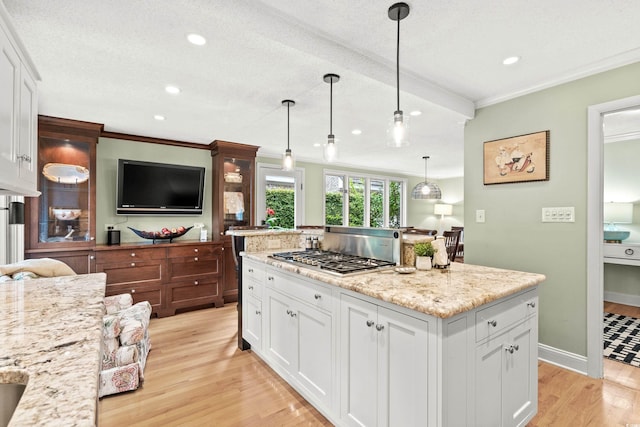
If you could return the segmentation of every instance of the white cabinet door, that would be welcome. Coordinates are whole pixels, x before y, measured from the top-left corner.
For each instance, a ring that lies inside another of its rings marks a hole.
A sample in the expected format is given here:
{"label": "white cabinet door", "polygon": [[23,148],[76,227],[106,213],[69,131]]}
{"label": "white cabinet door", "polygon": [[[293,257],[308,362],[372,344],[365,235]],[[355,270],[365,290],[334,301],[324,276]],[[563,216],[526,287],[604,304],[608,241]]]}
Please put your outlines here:
{"label": "white cabinet door", "polygon": [[268,324],[266,330],[267,335],[265,341],[267,357],[284,368],[288,372],[295,372],[296,351],[298,346],[297,331],[297,314],[293,306],[293,302],[289,297],[267,288],[265,294],[265,302],[267,305],[267,320]]}
{"label": "white cabinet door", "polygon": [[376,411],[378,398],[377,389],[378,358],[377,343],[377,332],[375,328],[377,317],[377,306],[343,294],[341,298],[341,328],[340,332],[341,340],[341,354],[340,358],[341,374],[341,407],[340,411],[342,420],[349,426],[375,426],[377,415]]}
{"label": "white cabinet door", "polygon": [[342,383],[341,396],[341,417],[348,425],[361,426],[424,426],[437,420],[434,406],[433,415],[429,413],[430,406],[428,400],[428,322],[342,294],[341,305],[341,379]]}
{"label": "white cabinet door", "polygon": [[249,296],[247,297],[243,297],[243,302],[242,306],[243,312],[243,337],[251,346],[254,351],[258,352],[262,352],[262,310],[261,301],[255,298]]}
{"label": "white cabinet door", "polygon": [[20,74],[21,64],[18,56],[4,32],[0,26],[0,95],[0,139],[0,189],[3,183],[16,184],[17,177],[16,162],[16,152],[18,125]]}
{"label": "white cabinet door", "polygon": [[[428,326],[427,322],[390,310],[378,307],[378,321],[375,327],[380,333],[378,337],[379,361],[379,385],[378,426],[416,426],[435,425],[428,422],[431,414],[431,421],[436,422],[435,413],[430,414],[429,410],[427,390],[430,378],[428,376]],[[438,381],[435,377],[430,381]],[[436,412],[434,407],[431,412]]]}
{"label": "white cabinet door", "polygon": [[334,346],[332,336],[332,315],[305,305],[297,303],[297,328],[298,354],[296,377],[305,388],[327,407],[331,404],[330,400],[332,387],[335,376],[333,353]]}
{"label": "white cabinet door", "polygon": [[22,186],[36,190],[37,186],[37,135],[37,87],[35,82],[23,67],[21,75],[19,127],[18,135],[17,156],[18,177]]}
{"label": "white cabinet door", "polygon": [[537,322],[537,317],[533,317],[519,324],[501,335],[491,339],[478,346],[478,350],[476,362],[476,388],[475,392],[476,400],[475,418],[478,426],[518,426],[523,425],[533,417],[537,411],[537,337],[536,328],[532,327],[532,322]]}

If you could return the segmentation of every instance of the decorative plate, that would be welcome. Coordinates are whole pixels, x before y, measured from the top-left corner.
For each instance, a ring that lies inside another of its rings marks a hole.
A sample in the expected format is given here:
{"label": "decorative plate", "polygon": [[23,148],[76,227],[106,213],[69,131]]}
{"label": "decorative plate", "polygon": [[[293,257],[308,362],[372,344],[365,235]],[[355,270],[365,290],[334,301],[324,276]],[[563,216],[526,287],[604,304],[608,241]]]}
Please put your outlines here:
{"label": "decorative plate", "polygon": [[65,184],[78,184],[86,182],[89,178],[89,170],[83,166],[57,163],[47,163],[43,168],[43,174],[49,181]]}
{"label": "decorative plate", "polygon": [[173,239],[182,236],[194,227],[192,226],[186,228],[181,232],[167,234],[163,234],[159,231],[145,231],[137,230],[131,227],[127,227],[140,237],[147,239],[151,239],[155,244],[155,240],[167,240],[171,243]]}
{"label": "decorative plate", "polygon": [[417,270],[416,269],[415,267],[396,267],[394,270],[399,273],[402,274],[408,274],[413,273]]}

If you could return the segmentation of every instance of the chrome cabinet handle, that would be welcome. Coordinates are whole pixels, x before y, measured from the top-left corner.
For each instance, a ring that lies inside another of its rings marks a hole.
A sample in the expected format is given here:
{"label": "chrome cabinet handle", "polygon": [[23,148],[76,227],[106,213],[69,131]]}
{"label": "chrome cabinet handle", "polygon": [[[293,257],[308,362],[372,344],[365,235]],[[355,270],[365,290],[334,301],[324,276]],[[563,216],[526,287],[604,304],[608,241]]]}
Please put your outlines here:
{"label": "chrome cabinet handle", "polygon": [[513,346],[515,351],[518,351],[519,349],[519,344],[518,346],[517,344]]}
{"label": "chrome cabinet handle", "polygon": [[274,277],[272,276],[268,276],[268,280],[271,281],[275,280],[274,279]]}
{"label": "chrome cabinet handle", "polygon": [[254,288],[254,286],[253,285],[249,285],[248,288],[249,290],[253,290]]}
{"label": "chrome cabinet handle", "polygon": [[316,294],[315,293],[314,298],[317,300],[322,298],[322,295],[320,294]]}
{"label": "chrome cabinet handle", "polygon": [[370,320],[369,319],[366,323],[367,326],[370,327],[374,325],[375,323],[374,321]]}
{"label": "chrome cabinet handle", "polygon": [[292,312],[291,317],[294,318],[298,315],[294,312]]}
{"label": "chrome cabinet handle", "polygon": [[488,324],[489,325],[493,327],[496,327],[497,326],[497,322],[496,320],[492,320],[487,322]]}
{"label": "chrome cabinet handle", "polygon": [[260,315],[262,313],[258,310],[256,310],[255,313],[256,315]]}
{"label": "chrome cabinet handle", "polygon": [[380,324],[378,324],[377,323],[376,328],[378,331],[382,331],[384,329],[384,325]]}
{"label": "chrome cabinet handle", "polygon": [[628,248],[625,250],[625,254],[628,255],[632,255],[634,254],[634,250],[630,248]]}
{"label": "chrome cabinet handle", "polygon": [[23,154],[24,155],[17,156],[17,159],[23,161],[30,163],[31,163],[31,157]]}
{"label": "chrome cabinet handle", "polygon": [[517,345],[510,345],[509,347],[505,348],[505,351],[510,353],[511,354],[515,353],[513,352],[519,350],[519,345],[515,344]]}
{"label": "chrome cabinet handle", "polygon": [[292,315],[292,311],[291,310],[287,310],[286,313],[291,316]]}
{"label": "chrome cabinet handle", "polygon": [[527,303],[527,306],[532,307],[530,308],[535,308],[536,305],[535,302],[531,302]]}
{"label": "chrome cabinet handle", "polygon": [[248,271],[249,273],[253,273],[254,270],[251,268],[249,268]]}

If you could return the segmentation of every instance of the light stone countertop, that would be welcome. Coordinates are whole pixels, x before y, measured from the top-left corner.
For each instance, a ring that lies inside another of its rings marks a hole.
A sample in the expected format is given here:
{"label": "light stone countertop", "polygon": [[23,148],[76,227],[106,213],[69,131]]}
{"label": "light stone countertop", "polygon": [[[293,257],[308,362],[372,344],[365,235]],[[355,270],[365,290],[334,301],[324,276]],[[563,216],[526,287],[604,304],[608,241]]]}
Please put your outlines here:
{"label": "light stone countertop", "polygon": [[25,373],[28,378],[27,386],[9,425],[14,426],[92,426],[96,424],[98,380],[101,358],[102,326],[106,277],[104,273],[4,282],[0,284],[0,382],[18,382]]}
{"label": "light stone countertop", "polygon": [[447,318],[535,286],[545,280],[545,275],[453,262],[448,269],[433,269],[429,271],[418,271],[408,274],[401,274],[391,270],[341,277],[270,258],[270,252],[261,252],[253,253],[247,252],[242,256],[297,274],[369,296],[387,302],[440,318]]}

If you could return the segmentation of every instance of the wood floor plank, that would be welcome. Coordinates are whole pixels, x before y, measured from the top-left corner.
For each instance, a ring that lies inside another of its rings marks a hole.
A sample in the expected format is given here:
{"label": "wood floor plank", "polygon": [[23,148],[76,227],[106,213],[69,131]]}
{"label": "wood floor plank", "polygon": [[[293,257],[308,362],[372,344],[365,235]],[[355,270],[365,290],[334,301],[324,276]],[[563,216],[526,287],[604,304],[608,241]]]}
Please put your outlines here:
{"label": "wood floor plank", "polygon": [[[175,316],[151,320],[150,331],[153,346],[148,358],[143,386],[135,391],[104,397],[99,402],[98,422],[101,427],[122,426],[267,426],[331,426],[329,422],[255,355],[250,351],[243,352],[237,349],[236,321],[237,313],[235,304],[184,313]],[[547,426],[624,426],[628,424],[640,424],[640,369],[614,361],[605,360],[605,379],[595,379],[543,362],[539,362],[539,413],[529,424],[530,427]],[[640,309],[605,305],[605,310],[640,318]]]}

